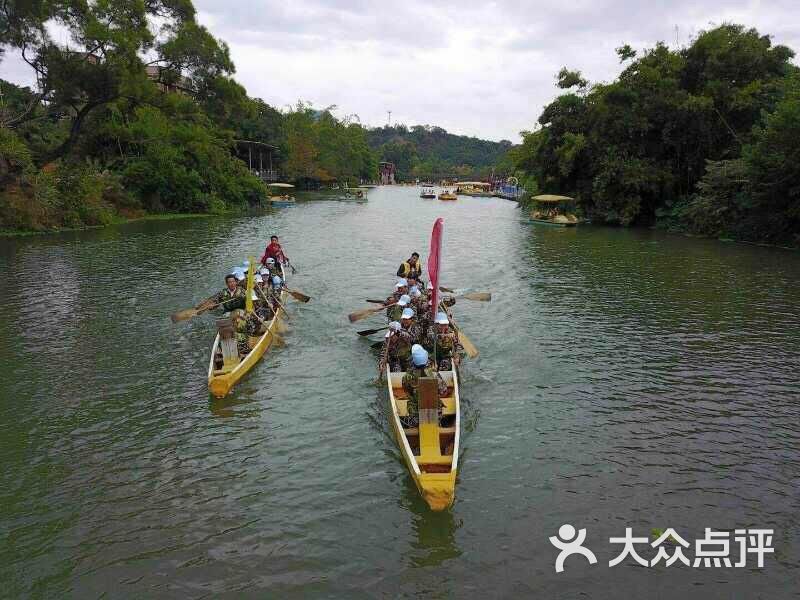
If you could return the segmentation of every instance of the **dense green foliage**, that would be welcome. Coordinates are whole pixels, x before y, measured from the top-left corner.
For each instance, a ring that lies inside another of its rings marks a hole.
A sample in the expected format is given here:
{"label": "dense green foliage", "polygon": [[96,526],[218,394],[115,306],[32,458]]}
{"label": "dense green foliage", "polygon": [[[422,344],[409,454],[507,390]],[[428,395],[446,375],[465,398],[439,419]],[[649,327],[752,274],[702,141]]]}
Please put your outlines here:
{"label": "dense green foliage", "polygon": [[[36,91],[0,80],[0,229],[29,230],[104,224],[119,216],[134,216],[148,212],[219,212],[258,204],[268,193],[263,181],[251,174],[241,156],[247,157],[247,140],[273,146],[272,163],[285,178],[312,185],[333,180],[375,179],[378,164],[366,141],[366,132],[360,125],[302,104],[283,114],[259,99],[248,97],[243,87],[231,78],[234,69],[226,46],[196,22],[191,0],[149,0],[145,3],[122,0],[38,0],[28,3],[3,3],[0,7],[0,49],[19,49],[38,81]],[[71,50],[57,45],[48,35],[47,21],[63,27],[72,37]]]}
{"label": "dense green foliage", "polygon": [[580,73],[564,69],[557,75],[558,85],[567,91],[542,110],[537,131],[523,133],[523,145],[513,148],[499,163],[500,170],[523,174],[543,192],[575,195],[585,214],[599,221],[620,224],[655,224],[700,234],[800,244],[800,173],[796,159],[800,149],[800,102],[798,98],[798,69],[790,63],[794,52],[751,29],[729,24],[701,33],[687,49],[671,50],[661,43],[639,56],[627,44],[616,51],[626,66],[615,82],[590,86]]}
{"label": "dense green foliage", "polygon": [[288,177],[301,184],[311,186],[338,181],[353,183],[374,179],[377,172],[377,161],[367,145],[365,129],[348,119],[338,120],[331,114],[331,108],[320,111],[315,110],[308,104],[298,103],[296,107],[285,115],[285,124],[287,151],[288,156],[284,168]]}
{"label": "dense green foliage", "polygon": [[449,177],[474,178],[484,178],[488,176],[493,166],[511,148],[511,142],[507,141],[496,142],[465,136],[451,134],[439,127],[415,125],[409,128],[404,125],[369,129],[367,134],[370,147],[377,151],[380,160],[394,162],[399,180],[408,180],[416,178],[431,180]]}

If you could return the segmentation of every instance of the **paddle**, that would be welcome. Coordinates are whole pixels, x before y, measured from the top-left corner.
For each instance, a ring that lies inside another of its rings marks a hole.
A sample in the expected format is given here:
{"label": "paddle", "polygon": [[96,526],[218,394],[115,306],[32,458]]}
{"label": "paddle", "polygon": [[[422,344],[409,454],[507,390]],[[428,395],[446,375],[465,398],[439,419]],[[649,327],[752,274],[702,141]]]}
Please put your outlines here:
{"label": "paddle", "polygon": [[[268,323],[257,314],[253,311],[254,316],[268,329],[265,333],[269,333],[272,337],[275,344],[281,346],[285,346],[285,342],[283,338],[275,332],[270,330]],[[281,327],[281,323],[280,319],[276,319],[276,329]],[[282,331],[284,332],[286,331],[285,326]]]}
{"label": "paddle", "polygon": [[377,349],[382,347],[384,343],[384,341],[381,341],[373,343],[370,346],[371,349]]}
{"label": "paddle", "polygon": [[[491,293],[485,292],[469,292],[455,297],[458,298],[462,298],[470,300],[479,301],[491,301]],[[440,285],[439,290],[446,293],[455,293],[455,290],[441,286]]]}
{"label": "paddle", "polygon": [[369,299],[364,300],[369,303],[382,304],[386,301],[385,300]]}
{"label": "paddle", "polygon": [[348,314],[348,319],[352,322],[356,322],[363,319],[368,317],[389,307],[394,306],[397,302],[389,304],[383,305],[378,307],[365,309]]}
{"label": "paddle", "polygon": [[306,303],[310,301],[311,297],[304,294],[296,290],[285,288],[288,293],[294,298],[299,301]]}
{"label": "paddle", "polygon": [[[283,311],[286,316],[287,320],[291,320],[290,316],[286,310],[277,298],[276,294],[271,294],[275,302]],[[256,287],[253,289],[257,289],[261,295],[263,300],[269,304],[269,300],[261,288]]]}
{"label": "paddle", "polygon": [[[479,355],[479,351],[465,333],[456,326],[449,314],[447,315],[451,325],[458,335],[459,342],[467,354],[471,358],[475,358]],[[440,308],[444,311],[444,306],[440,303]]]}
{"label": "paddle", "polygon": [[369,329],[356,332],[359,336],[365,337],[384,330],[388,329],[388,326],[372,329]]}
{"label": "paddle", "polygon": [[293,275],[294,275],[298,272],[297,271],[294,266],[290,263],[288,259],[286,260],[286,264],[288,264],[291,270]]}
{"label": "paddle", "polygon": [[172,322],[175,323],[189,319],[199,315],[207,311],[222,305],[233,300],[237,300],[237,298],[230,298],[225,301],[208,306],[202,308],[202,303],[194,308],[181,310],[171,315]]}
{"label": "paddle", "polygon": [[491,301],[492,293],[484,292],[469,292],[456,297],[476,301],[480,301],[487,302]]}

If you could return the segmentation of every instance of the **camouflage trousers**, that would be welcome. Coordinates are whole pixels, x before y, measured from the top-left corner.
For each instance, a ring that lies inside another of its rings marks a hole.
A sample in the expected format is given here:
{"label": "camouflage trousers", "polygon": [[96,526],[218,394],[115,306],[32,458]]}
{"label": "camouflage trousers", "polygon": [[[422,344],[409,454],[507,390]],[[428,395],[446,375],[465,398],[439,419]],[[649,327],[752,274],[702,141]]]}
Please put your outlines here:
{"label": "camouflage trousers", "polygon": [[418,402],[416,392],[409,397],[406,405],[407,411],[407,415],[399,418],[404,427],[417,427],[419,423]]}

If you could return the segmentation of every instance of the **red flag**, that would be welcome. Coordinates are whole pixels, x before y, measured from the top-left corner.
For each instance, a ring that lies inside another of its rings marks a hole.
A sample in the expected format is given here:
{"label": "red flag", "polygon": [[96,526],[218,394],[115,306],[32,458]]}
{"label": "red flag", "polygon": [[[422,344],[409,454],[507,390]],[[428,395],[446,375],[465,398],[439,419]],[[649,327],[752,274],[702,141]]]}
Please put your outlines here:
{"label": "red flag", "polygon": [[439,298],[439,272],[441,264],[440,254],[443,234],[443,219],[438,217],[433,226],[431,238],[430,250],[427,265],[431,289],[431,304],[434,315],[438,312]]}

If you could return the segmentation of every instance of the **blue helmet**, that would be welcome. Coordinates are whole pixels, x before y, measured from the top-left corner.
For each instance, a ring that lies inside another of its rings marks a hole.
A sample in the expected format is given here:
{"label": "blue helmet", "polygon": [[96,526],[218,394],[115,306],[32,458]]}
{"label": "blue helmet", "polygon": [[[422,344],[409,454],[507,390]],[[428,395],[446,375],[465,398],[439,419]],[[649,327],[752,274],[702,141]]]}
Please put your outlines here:
{"label": "blue helmet", "polygon": [[428,361],[428,353],[425,348],[418,344],[414,344],[411,349],[412,359],[413,364],[418,367],[422,367],[426,365]]}
{"label": "blue helmet", "polygon": [[278,276],[277,275],[272,278],[273,287],[274,286],[280,286],[282,283],[282,279]]}

